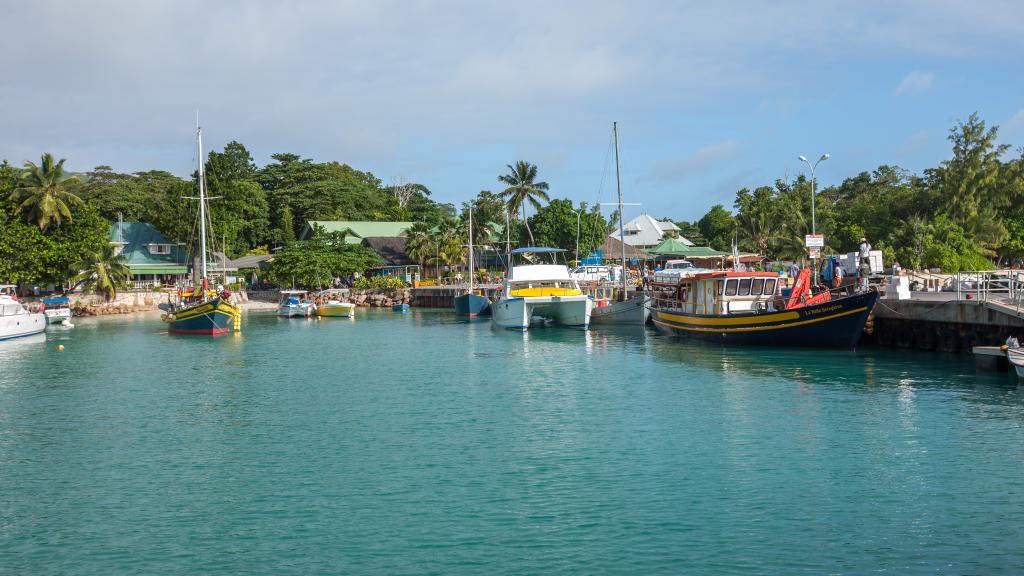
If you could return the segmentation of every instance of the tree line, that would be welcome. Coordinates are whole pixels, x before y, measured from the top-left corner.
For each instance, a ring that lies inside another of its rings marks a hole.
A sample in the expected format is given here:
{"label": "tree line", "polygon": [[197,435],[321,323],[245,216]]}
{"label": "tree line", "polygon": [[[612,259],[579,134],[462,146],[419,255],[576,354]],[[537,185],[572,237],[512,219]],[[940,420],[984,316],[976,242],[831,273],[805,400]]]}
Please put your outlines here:
{"label": "tree line", "polygon": [[[276,251],[270,278],[279,282],[297,277],[304,283],[346,275],[381,262],[375,254],[335,236],[316,234],[311,242],[296,241],[309,220],[412,221],[407,241],[410,254],[422,263],[455,266],[464,262],[470,209],[477,245],[499,242],[502,231],[516,244],[545,244],[574,249],[578,221],[580,253],[588,253],[604,240],[606,223],[596,209],[576,208],[567,200],[549,201],[547,184],[537,180],[537,167],[524,161],[508,166],[509,172],[496,178],[505,188],[497,193],[485,190],[459,208],[432,200],[429,188],[417,183],[384,183],[374,175],[337,162],[318,162],[289,153],[275,154],[269,164],[259,168],[243,144],[232,141],[221,150],[210,152],[204,166],[208,196],[212,197],[209,229],[215,247],[230,257]],[[123,261],[110,251],[109,229],[119,219],[151,223],[169,239],[185,242],[194,255],[198,236],[195,200],[199,175],[184,178],[159,170],[122,174],[105,165],[77,175],[65,172],[63,159],[57,161],[47,152],[39,164],[27,160],[20,169],[3,160],[0,171],[0,279],[23,284],[62,285],[77,282],[99,285],[109,296],[128,275]]]}
{"label": "tree line", "polygon": [[[1016,157],[1009,157],[1010,145],[997,143],[998,127],[988,127],[976,113],[950,128],[951,157],[919,175],[889,164],[845,179],[838,185],[816,190],[816,230],[825,236],[825,254],[855,251],[862,237],[884,252],[886,263],[897,261],[906,269],[938,268],[945,272],[988,269],[996,265],[1018,264],[1024,256],[1024,149],[1018,149]],[[804,235],[811,232],[811,182],[803,175],[791,182],[777,180],[774,184],[738,190],[731,210],[720,204],[713,206],[700,220],[677,222],[684,236],[719,250],[730,250],[735,241],[741,250],[756,253],[772,260],[803,260],[807,254],[803,245]]]}

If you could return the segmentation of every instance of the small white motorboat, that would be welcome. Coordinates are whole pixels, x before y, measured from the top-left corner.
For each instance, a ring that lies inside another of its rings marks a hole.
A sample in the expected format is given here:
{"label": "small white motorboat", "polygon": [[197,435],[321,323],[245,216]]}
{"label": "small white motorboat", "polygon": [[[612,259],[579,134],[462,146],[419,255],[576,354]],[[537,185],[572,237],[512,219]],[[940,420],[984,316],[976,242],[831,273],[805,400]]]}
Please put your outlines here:
{"label": "small white motorboat", "polygon": [[283,290],[280,292],[281,300],[277,312],[277,316],[284,317],[310,317],[315,310],[315,305],[302,297],[308,293],[303,290]]}
{"label": "small white motorboat", "polygon": [[49,324],[63,324],[66,326],[70,324],[70,320],[73,315],[70,305],[70,301],[68,297],[64,296],[57,297],[45,298],[42,301],[42,310],[46,317]]}

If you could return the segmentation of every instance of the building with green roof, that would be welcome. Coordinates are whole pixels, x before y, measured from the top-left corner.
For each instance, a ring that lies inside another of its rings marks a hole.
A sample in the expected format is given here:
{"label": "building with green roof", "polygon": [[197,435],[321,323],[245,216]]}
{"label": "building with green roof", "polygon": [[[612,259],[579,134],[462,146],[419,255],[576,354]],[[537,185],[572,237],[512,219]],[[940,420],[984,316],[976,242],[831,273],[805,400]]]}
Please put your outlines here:
{"label": "building with green roof", "polygon": [[346,244],[360,244],[364,238],[373,237],[401,237],[414,224],[411,222],[379,221],[308,221],[298,240],[308,240],[312,238],[315,229],[320,226],[326,233],[339,232],[349,232],[345,240]]}
{"label": "building with green roof", "polygon": [[187,255],[184,247],[168,239],[150,224],[139,222],[119,222],[112,225],[109,234],[110,242],[114,246],[115,254],[123,255],[131,275],[131,279],[136,286],[173,285],[187,276],[189,268]]}

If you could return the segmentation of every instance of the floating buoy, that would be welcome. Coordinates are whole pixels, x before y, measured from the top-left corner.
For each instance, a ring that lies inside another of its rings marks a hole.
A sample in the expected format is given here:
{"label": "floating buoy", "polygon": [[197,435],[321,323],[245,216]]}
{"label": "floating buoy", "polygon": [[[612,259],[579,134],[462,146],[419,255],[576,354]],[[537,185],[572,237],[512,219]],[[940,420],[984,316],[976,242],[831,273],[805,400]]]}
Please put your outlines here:
{"label": "floating buoy", "polygon": [[59,344],[57,347],[57,350],[60,351],[64,351],[65,347],[63,344]]}

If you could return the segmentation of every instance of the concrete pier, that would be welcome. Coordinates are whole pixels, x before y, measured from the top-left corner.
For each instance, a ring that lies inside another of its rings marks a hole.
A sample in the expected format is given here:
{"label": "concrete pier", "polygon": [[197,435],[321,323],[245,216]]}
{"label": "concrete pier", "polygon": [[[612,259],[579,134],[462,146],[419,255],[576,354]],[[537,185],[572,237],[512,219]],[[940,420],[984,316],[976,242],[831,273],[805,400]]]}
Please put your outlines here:
{"label": "concrete pier", "polygon": [[[454,297],[464,293],[468,286],[439,286],[421,287],[412,289],[413,300],[412,305],[419,307],[448,308],[454,308]],[[488,284],[490,285],[474,286],[474,291],[481,293],[493,302],[500,296],[501,286],[496,284]]]}
{"label": "concrete pier", "polygon": [[915,292],[909,300],[880,299],[874,309],[870,338],[878,345],[885,346],[954,352],[961,351],[970,352],[975,346],[999,346],[1011,334],[1024,339],[1024,313],[1011,298],[990,297],[984,300],[970,299],[956,293]]}

